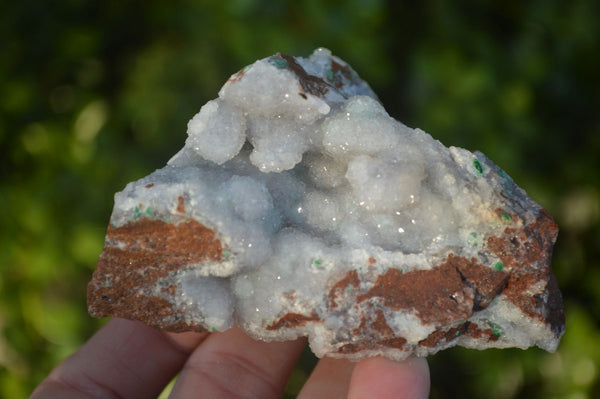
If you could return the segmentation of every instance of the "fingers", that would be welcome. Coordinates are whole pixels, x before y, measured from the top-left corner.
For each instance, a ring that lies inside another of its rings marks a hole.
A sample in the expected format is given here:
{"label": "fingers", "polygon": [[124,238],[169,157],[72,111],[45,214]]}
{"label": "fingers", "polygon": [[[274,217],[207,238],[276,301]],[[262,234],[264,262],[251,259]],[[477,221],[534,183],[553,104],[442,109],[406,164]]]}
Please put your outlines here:
{"label": "fingers", "polygon": [[401,362],[397,362],[380,357],[363,360],[355,366],[350,383],[348,399],[362,399],[366,398],[391,399],[423,399],[428,397],[430,388],[429,369],[425,359],[419,358],[411,358]]}
{"label": "fingers", "polygon": [[325,357],[319,361],[298,396],[298,399],[329,399],[346,398],[348,393],[349,383],[356,363],[343,359],[335,359]]}
{"label": "fingers", "polygon": [[208,337],[191,355],[180,374],[172,392],[170,398],[261,398],[268,399],[281,397],[288,378],[306,342],[305,338],[289,342],[273,342],[269,343],[253,340],[236,327],[222,333],[214,334]]}
{"label": "fingers", "polygon": [[120,319],[112,319],[73,355],[56,368],[32,394],[31,399],[57,398],[155,398],[183,365],[190,352],[205,338],[206,334],[187,333],[181,334],[166,334],[137,322]]}
{"label": "fingers", "polygon": [[427,398],[429,394],[429,370],[425,359],[412,359],[402,362],[397,362],[382,358],[373,358],[354,363],[341,359],[323,358],[316,366],[299,395],[298,399],[335,399],[339,398],[358,399],[374,398],[381,399],[393,398],[398,399],[416,399]]}
{"label": "fingers", "polygon": [[[55,369],[32,395],[32,399],[56,398],[154,398],[183,366],[170,398],[200,397],[205,398],[281,398],[287,379],[305,344],[305,339],[288,342],[267,343],[253,340],[237,328],[211,335],[191,333],[175,334],[162,333],[141,323],[113,318],[77,352]],[[424,359],[410,359],[404,362],[396,362],[382,358],[373,358],[354,364],[345,360],[325,358],[319,362],[300,394],[299,398],[380,398],[427,398],[429,391],[429,371]]]}

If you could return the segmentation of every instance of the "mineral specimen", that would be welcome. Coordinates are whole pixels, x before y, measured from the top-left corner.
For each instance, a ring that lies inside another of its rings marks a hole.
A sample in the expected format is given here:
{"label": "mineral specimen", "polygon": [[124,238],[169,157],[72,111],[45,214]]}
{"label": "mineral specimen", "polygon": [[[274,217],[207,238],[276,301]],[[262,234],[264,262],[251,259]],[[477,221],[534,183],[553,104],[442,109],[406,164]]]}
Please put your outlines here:
{"label": "mineral specimen", "polygon": [[114,316],[136,319],[168,331],[224,331],[236,322],[248,335],[261,340],[288,340],[307,335],[315,355],[357,359],[378,355],[400,360],[412,354],[425,356],[456,345],[472,348],[537,346],[554,352],[564,331],[563,302],[549,263],[558,228],[548,213],[526,195],[505,172],[480,153],[444,146],[422,130],[409,128],[388,116],[369,86],[344,62],[322,47],[306,59],[278,54],[256,62],[231,77],[219,92],[219,98],[208,102],[189,122],[187,143],[163,168],[117,192],[103,251],[88,290],[89,311],[95,317]]}

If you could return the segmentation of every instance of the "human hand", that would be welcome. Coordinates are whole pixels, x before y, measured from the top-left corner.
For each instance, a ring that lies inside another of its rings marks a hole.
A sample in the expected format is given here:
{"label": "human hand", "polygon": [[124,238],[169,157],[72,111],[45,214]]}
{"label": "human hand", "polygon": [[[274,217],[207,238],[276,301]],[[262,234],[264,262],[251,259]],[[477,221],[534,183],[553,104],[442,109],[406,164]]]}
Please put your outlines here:
{"label": "human hand", "polygon": [[[287,380],[306,342],[305,338],[287,342],[262,342],[251,339],[238,328],[233,328],[222,333],[164,333],[138,322],[121,319],[112,319],[73,355],[56,368],[33,392],[31,399],[69,398],[156,398],[173,377],[180,373],[169,398],[252,398],[265,399],[281,397]],[[340,359],[324,358],[320,360],[298,396],[302,399],[369,398],[427,398],[429,391],[429,371],[425,359],[410,359],[401,363],[378,357],[355,363]]]}

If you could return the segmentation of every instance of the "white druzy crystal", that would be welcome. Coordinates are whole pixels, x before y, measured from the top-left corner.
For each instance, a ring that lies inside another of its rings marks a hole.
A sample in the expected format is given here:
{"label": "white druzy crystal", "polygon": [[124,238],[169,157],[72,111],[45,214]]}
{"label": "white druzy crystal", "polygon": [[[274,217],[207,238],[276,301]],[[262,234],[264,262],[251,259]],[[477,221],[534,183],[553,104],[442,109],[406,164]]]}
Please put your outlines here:
{"label": "white druzy crystal", "polygon": [[218,100],[213,100],[204,105],[199,113],[194,116],[188,123],[188,139],[185,145],[190,147],[202,157],[217,164],[221,164],[231,159],[238,154],[245,140],[245,119],[242,112]]}
{"label": "white druzy crystal", "polygon": [[[154,244],[164,239],[120,238],[117,233],[149,221],[166,224],[169,231],[197,228],[189,243],[198,242],[205,229],[215,234],[206,242],[219,244],[211,259],[187,260],[176,269],[160,266],[170,258],[156,257],[156,288],[146,292],[172,304],[172,315],[153,320],[148,324],[222,331],[236,323],[253,337],[265,340],[279,340],[307,336],[316,355],[346,356],[353,359],[382,354],[399,360],[413,353],[424,355],[458,344],[470,347],[538,346],[553,351],[564,328],[559,321],[549,319],[559,311],[550,273],[537,273],[549,264],[549,254],[555,235],[552,224],[542,217],[544,212],[509,177],[482,154],[445,146],[421,130],[408,127],[390,117],[366,83],[344,62],[325,49],[317,49],[308,59],[277,55],[256,62],[229,78],[216,99],[209,102],[189,121],[186,146],[168,162],[167,166],[128,186],[117,196],[107,243],[124,252],[143,249],[145,257],[178,245],[176,235],[172,244]],[[527,258],[517,246],[508,250],[513,235],[534,254]],[[538,302],[531,309],[512,292],[524,293]],[[535,228],[541,231],[537,249],[527,241]],[[182,245],[178,256],[188,259],[193,251]],[[542,283],[536,285],[526,280],[534,273]],[[124,315],[146,320],[143,312]],[[122,255],[106,254],[107,262]]]}

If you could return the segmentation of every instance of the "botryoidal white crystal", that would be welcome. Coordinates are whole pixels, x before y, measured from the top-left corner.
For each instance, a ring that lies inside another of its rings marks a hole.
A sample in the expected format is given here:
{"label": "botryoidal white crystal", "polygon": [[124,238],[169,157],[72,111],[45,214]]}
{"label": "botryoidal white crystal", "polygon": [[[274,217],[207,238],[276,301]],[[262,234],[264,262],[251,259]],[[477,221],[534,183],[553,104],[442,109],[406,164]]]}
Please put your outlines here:
{"label": "botryoidal white crystal", "polygon": [[[389,116],[372,91],[346,63],[320,47],[308,59],[277,55],[258,61],[232,76],[219,92],[219,98],[208,102],[189,122],[187,144],[163,168],[117,192],[105,249],[89,290],[90,312],[97,316],[113,315],[138,319],[165,329],[223,331],[236,323],[252,337],[269,341],[307,336],[315,354],[359,359],[380,354],[399,360],[413,354],[424,356],[457,344],[476,348],[536,345],[552,352],[565,329],[561,298],[550,270],[550,256],[557,230],[550,217],[483,154],[452,147],[448,149],[422,130],[409,128]],[[206,242],[217,252],[209,257]],[[201,241],[200,249],[190,248]]]}

